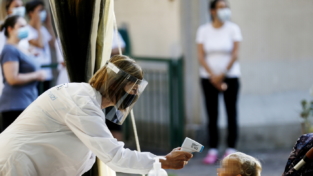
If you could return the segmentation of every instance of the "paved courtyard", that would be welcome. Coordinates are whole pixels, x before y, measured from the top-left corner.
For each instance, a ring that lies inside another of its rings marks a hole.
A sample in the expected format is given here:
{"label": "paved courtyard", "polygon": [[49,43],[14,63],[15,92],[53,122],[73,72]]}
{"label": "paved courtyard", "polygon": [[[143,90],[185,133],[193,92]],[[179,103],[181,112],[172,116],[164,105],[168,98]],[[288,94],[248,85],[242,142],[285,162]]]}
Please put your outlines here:
{"label": "paved courtyard", "polygon": [[[290,152],[291,152],[291,148],[290,151],[286,150],[275,150],[263,152],[244,152],[251,155],[257,158],[261,161],[263,167],[262,176],[281,176],[283,172],[286,162]],[[171,176],[216,176],[216,169],[219,165],[218,164],[210,166],[204,165],[200,162],[205,155],[205,153],[201,153],[194,156],[194,157],[184,169],[180,170],[167,170],[167,173]],[[134,176],[130,174],[126,174],[118,173],[117,176]]]}

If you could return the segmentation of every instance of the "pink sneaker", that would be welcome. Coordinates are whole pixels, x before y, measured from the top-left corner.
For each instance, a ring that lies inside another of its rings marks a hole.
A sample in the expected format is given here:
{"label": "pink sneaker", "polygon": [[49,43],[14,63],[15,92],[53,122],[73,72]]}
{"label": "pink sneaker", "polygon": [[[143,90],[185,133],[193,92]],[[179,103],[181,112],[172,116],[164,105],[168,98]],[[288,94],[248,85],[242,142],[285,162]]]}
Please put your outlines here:
{"label": "pink sneaker", "polygon": [[210,165],[213,164],[217,162],[218,158],[217,154],[207,154],[205,158],[203,159],[203,163],[206,164]]}
{"label": "pink sneaker", "polygon": [[224,158],[233,153],[237,152],[237,150],[232,148],[230,148],[226,150],[223,156],[223,158]]}

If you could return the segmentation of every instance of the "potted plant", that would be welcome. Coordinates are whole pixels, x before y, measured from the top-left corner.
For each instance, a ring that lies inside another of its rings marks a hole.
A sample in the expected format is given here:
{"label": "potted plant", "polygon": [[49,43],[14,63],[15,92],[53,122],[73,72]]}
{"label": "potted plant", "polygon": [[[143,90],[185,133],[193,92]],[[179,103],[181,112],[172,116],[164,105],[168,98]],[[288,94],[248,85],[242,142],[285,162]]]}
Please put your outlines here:
{"label": "potted plant", "polygon": [[[310,119],[311,116],[313,116],[313,101],[310,102],[306,100],[302,100],[301,103],[302,107],[302,111],[301,111],[300,115],[303,119],[303,122],[301,123],[302,129],[302,133],[304,134],[308,133],[312,133],[313,131],[313,125],[311,121],[313,120],[313,119]],[[313,97],[313,86],[311,90],[310,89],[310,93]]]}

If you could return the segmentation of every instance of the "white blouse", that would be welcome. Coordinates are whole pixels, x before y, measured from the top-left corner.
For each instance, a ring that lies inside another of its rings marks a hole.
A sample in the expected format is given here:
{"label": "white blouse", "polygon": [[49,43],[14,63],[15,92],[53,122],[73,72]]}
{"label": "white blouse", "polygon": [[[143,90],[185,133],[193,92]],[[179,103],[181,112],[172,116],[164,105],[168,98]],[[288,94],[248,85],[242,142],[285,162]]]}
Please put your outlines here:
{"label": "white blouse", "polygon": [[129,173],[146,174],[152,169],[155,155],[145,152],[138,152],[129,150],[124,148],[124,143],[117,141],[106,126],[104,114],[101,109],[101,94],[86,83],[69,83],[54,87],[45,92],[26,109],[0,136],[0,176],[56,176],[79,176],[91,168],[95,161],[95,154],[103,162],[115,171]]}
{"label": "white blouse", "polygon": [[[211,23],[205,24],[198,28],[196,40],[197,44],[203,44],[204,49],[205,53],[205,58],[206,62],[211,70],[216,74],[221,74],[226,70],[227,66],[231,60],[232,53],[234,45],[234,42],[242,41],[242,37],[240,29],[235,23],[229,22],[225,22],[221,28],[214,28]],[[228,72],[226,76],[230,78],[235,77],[240,77],[240,68],[239,63],[240,62],[236,61]],[[210,76],[202,66],[200,69],[200,76],[203,78],[207,78]]]}
{"label": "white blouse", "polygon": [[[2,50],[6,42],[6,38],[4,34],[4,30],[2,31],[0,31],[0,56],[2,51]],[[0,67],[0,97],[1,95],[4,84],[3,86],[3,78],[1,72],[2,74],[2,67]]]}

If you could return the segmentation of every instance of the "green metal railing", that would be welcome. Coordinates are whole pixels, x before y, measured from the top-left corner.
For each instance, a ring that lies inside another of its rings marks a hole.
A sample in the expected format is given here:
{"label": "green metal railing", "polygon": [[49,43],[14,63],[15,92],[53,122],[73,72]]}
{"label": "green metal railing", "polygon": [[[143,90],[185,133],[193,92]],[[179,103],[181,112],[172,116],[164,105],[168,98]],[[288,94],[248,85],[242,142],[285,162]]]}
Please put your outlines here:
{"label": "green metal railing", "polygon": [[[167,151],[182,144],[184,137],[184,114],[183,83],[183,59],[157,58],[133,57],[141,66],[144,72],[144,77],[149,83],[145,90],[134,107],[134,111],[140,143],[143,149],[146,149],[160,151]],[[128,144],[132,146],[134,145],[134,140],[132,128],[129,123],[125,125],[124,134]]]}

